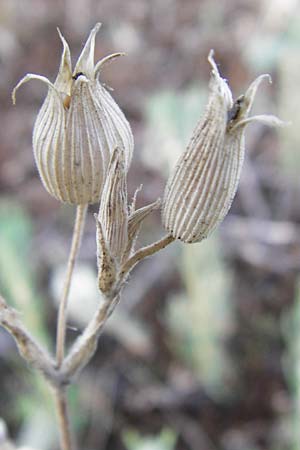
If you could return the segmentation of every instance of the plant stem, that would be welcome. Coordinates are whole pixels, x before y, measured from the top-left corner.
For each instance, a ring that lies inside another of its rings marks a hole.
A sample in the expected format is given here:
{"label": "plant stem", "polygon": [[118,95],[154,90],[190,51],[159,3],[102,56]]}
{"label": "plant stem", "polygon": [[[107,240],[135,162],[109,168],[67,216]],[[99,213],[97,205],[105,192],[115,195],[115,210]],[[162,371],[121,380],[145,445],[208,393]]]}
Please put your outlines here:
{"label": "plant stem", "polygon": [[120,296],[120,292],[117,292],[114,296],[106,298],[101,304],[88,325],[83,332],[77,339],[71,348],[68,355],[64,360],[61,370],[64,377],[69,380],[76,375],[85,367],[92,357],[96,350],[99,337],[107,320],[110,316],[119,302]]}
{"label": "plant stem", "polygon": [[70,252],[68,261],[67,270],[62,297],[60,302],[58,314],[57,325],[56,355],[57,367],[59,368],[62,364],[64,357],[65,342],[66,330],[66,316],[68,299],[73,271],[80,244],[86,216],[87,209],[87,205],[78,205],[76,211],[76,215]]}
{"label": "plant stem", "polygon": [[136,251],[123,265],[120,272],[121,276],[126,275],[140,260],[152,255],[157,252],[161,250],[174,241],[176,239],[172,235],[168,234],[159,240],[155,242]]}
{"label": "plant stem", "polygon": [[60,434],[60,444],[61,450],[74,450],[74,444],[72,438],[70,424],[68,409],[66,388],[60,388],[55,389],[55,398],[58,422]]}

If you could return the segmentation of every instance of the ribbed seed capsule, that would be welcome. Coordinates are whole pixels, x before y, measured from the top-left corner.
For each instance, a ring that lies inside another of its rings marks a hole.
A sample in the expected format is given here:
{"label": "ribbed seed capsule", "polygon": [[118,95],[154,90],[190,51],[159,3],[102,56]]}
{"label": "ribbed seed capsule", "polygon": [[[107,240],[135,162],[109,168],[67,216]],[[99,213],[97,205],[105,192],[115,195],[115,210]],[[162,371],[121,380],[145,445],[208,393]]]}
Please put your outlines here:
{"label": "ribbed seed capsule", "polygon": [[36,164],[43,183],[48,192],[61,201],[73,204],[97,203],[101,196],[103,185],[111,155],[116,146],[123,149],[125,166],[129,167],[133,150],[133,138],[130,126],[123,113],[111,96],[99,81],[99,75],[103,64],[122,54],[118,53],[105,57],[94,65],[94,56],[95,38],[101,24],[97,24],[91,32],[72,73],[70,51],[67,42],[59,31],[63,46],[63,52],[57,77],[53,85],[46,77],[33,74],[26,75],[18,84],[13,92],[13,101],[17,89],[24,83],[32,79],[36,79],[42,81],[48,85],[48,94],[40,110],[35,123],[33,134],[33,148]]}
{"label": "ribbed seed capsule", "polygon": [[127,190],[127,184],[126,180],[127,174],[124,165],[123,152],[118,148],[116,148],[112,156],[108,171],[108,175],[104,185],[102,197],[99,210],[98,219],[101,224],[105,241],[112,257],[119,263],[128,245],[128,213]]}
{"label": "ribbed seed capsule", "polygon": [[231,90],[224,79],[220,76],[211,51],[208,60],[212,67],[209,98],[204,116],[196,128],[187,149],[180,158],[166,185],[162,214],[163,224],[173,237],[188,243],[199,242],[208,236],[225,217],[231,205],[237,190],[244,158],[244,131],[247,124],[253,121],[259,121],[272,126],[283,125],[281,121],[274,116],[264,115],[248,117],[258,86],[264,78],[271,78],[267,75],[261,75],[250,86],[244,95],[240,97],[233,103]]}

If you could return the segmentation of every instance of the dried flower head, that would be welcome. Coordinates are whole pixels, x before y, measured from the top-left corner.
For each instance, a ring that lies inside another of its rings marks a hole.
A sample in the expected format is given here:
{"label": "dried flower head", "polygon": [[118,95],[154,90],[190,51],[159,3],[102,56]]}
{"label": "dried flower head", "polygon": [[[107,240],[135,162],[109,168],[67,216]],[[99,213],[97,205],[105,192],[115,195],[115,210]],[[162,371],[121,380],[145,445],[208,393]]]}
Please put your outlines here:
{"label": "dried flower head", "polygon": [[133,138],[130,126],[124,115],[112,97],[99,81],[99,75],[104,64],[123,54],[117,53],[107,56],[95,64],[94,59],[95,37],[101,25],[97,24],[92,30],[72,72],[70,51],[67,43],[58,29],[59,35],[63,45],[63,51],[59,71],[56,79],[53,85],[46,77],[29,73],[18,83],[13,92],[14,103],[16,91],[22,84],[33,79],[40,80],[48,85],[48,94],[38,114],[33,131],[33,147],[36,164],[43,183],[48,192],[61,201],[73,204],[81,204],[94,203],[100,200],[103,184],[112,152],[116,146],[123,150],[125,164],[128,169],[131,160],[133,148]]}
{"label": "dried flower head", "polygon": [[212,68],[209,97],[204,116],[197,126],[186,150],[180,158],[175,168],[169,177],[165,191],[162,214],[163,224],[173,237],[188,243],[198,242],[207,237],[225,217],[232,203],[238,187],[244,156],[244,132],[246,125],[254,121],[262,122],[268,125],[275,126],[284,124],[274,116],[263,115],[248,117],[258,87],[265,78],[270,79],[269,75],[261,75],[251,84],[246,93],[233,102],[231,91],[226,81],[220,76],[211,50],[208,60]]}

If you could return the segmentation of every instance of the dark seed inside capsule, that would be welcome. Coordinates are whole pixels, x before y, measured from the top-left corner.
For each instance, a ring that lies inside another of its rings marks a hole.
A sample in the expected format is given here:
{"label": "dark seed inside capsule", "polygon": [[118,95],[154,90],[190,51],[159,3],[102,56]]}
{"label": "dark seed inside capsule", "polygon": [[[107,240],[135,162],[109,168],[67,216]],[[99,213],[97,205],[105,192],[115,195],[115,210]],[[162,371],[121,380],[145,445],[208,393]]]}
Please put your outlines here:
{"label": "dark seed inside capsule", "polygon": [[77,73],[73,76],[72,77],[73,80],[77,80],[80,76],[84,76],[86,75],[82,72],[79,72]]}
{"label": "dark seed inside capsule", "polygon": [[236,100],[232,108],[228,111],[227,116],[227,123],[229,123],[237,119],[239,115],[244,99],[244,95],[242,95]]}

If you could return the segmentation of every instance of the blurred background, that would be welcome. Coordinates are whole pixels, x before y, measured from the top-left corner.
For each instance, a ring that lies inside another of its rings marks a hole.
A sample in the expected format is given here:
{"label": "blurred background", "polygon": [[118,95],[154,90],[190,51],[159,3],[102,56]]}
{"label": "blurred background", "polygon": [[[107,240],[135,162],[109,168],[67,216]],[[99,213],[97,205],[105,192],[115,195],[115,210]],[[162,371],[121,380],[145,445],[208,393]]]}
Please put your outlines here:
{"label": "blurred background", "polygon": [[[142,206],[162,195],[168,173],[187,144],[192,131],[201,116],[207,98],[209,77],[208,52],[212,47],[222,75],[228,79],[236,97],[245,91],[251,81],[260,73],[270,73],[274,83],[261,85],[254,107],[256,113],[273,113],[293,124],[279,131],[256,124],[248,127],[246,159],[239,190],[230,213],[218,231],[205,242],[193,245],[172,244],[169,248],[139,265],[132,274],[121,303],[105,330],[95,357],[70,391],[74,426],[83,450],[300,450],[300,388],[300,219],[299,82],[300,6],[298,0],[64,0],[0,0],[0,292],[20,313],[27,325],[43,343],[53,349],[57,306],[70,243],[74,216],[73,208],[61,205],[43,189],[34,165],[31,144],[32,127],[38,110],[45,96],[45,86],[33,81],[19,91],[16,108],[11,104],[11,89],[25,73],[34,72],[55,79],[61,54],[61,45],[56,30],[58,25],[69,43],[75,61],[90,30],[98,20],[103,23],[96,44],[96,60],[114,51],[124,51],[129,55],[104,68],[102,81],[115,89],[113,95],[128,117],[135,135],[135,155],[129,175],[129,198],[142,182],[143,188],[138,197],[138,205]],[[0,450],[8,449],[7,438],[17,445],[36,450],[58,450],[56,424],[49,392],[40,377],[31,372],[18,355],[13,340],[0,329]],[[68,340],[72,343],[97,306],[95,224],[91,213],[97,211],[94,205],[90,210],[71,294]],[[139,239],[139,244],[151,243],[163,233],[158,212],[146,222]]]}

